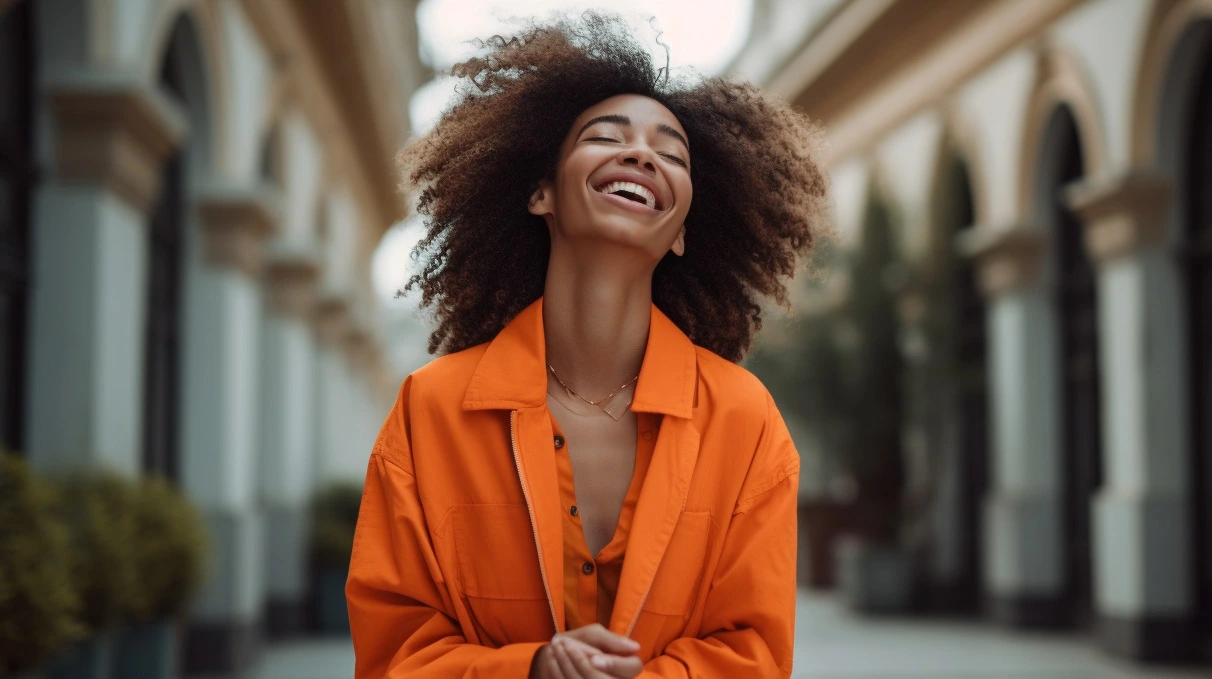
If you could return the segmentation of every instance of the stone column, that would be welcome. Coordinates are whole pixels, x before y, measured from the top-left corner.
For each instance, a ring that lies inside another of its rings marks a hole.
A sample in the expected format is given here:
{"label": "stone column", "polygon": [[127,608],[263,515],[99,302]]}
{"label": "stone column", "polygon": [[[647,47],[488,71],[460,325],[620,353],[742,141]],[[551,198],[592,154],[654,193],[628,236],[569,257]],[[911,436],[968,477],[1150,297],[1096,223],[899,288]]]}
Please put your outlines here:
{"label": "stone column", "polygon": [[147,86],[99,78],[49,86],[46,90],[55,151],[50,178],[36,190],[33,250],[28,371],[29,399],[26,424],[29,459],[39,468],[60,470],[78,466],[103,466],[132,476],[141,470],[148,212],[159,190],[160,165],[185,131],[184,116]]}
{"label": "stone column", "polygon": [[1104,484],[1093,504],[1093,531],[1095,590],[1099,636],[1108,650],[1142,660],[1172,660],[1188,658],[1193,654],[1192,589],[1188,465],[1189,454],[1183,291],[1179,267],[1166,241],[1171,194],[1169,181],[1155,175],[1137,172],[1089,180],[1066,191],[1070,204],[1084,222],[1086,247],[1098,268],[1103,424]]}
{"label": "stone column", "polygon": [[991,456],[989,493],[984,506],[983,584],[990,613],[1003,624],[1019,627],[1048,627],[1065,623],[1069,612],[1065,600],[1065,555],[1063,547],[1063,489],[1059,391],[1059,347],[1055,310],[1044,278],[1045,236],[1038,228],[1015,226],[998,229],[979,228],[960,243],[976,261],[981,289],[988,300],[987,317],[989,343]]}
{"label": "stone column", "polygon": [[307,249],[275,251],[269,258],[265,279],[269,306],[263,322],[261,346],[260,499],[265,516],[267,540],[265,557],[266,607],[266,629],[271,639],[294,636],[303,629],[308,576],[307,559],[309,481],[315,444],[310,426],[314,405],[314,340],[310,326],[320,259]]}
{"label": "stone column", "polygon": [[255,659],[260,639],[264,538],[256,497],[259,346],[262,300],[259,283],[265,241],[275,222],[271,198],[266,192],[219,184],[199,190],[196,201],[198,224],[189,230],[190,257],[187,266],[184,366],[183,434],[182,485],[204,511],[211,533],[211,576],[195,607],[187,633],[184,656],[185,672],[240,672]]}
{"label": "stone column", "polygon": [[317,448],[311,471],[313,490],[319,490],[336,478],[336,462],[346,451],[349,444],[347,438],[350,407],[349,371],[344,356],[344,344],[351,325],[348,299],[343,295],[328,291],[318,302],[315,315],[315,329],[317,341],[315,362],[316,392],[314,431]]}

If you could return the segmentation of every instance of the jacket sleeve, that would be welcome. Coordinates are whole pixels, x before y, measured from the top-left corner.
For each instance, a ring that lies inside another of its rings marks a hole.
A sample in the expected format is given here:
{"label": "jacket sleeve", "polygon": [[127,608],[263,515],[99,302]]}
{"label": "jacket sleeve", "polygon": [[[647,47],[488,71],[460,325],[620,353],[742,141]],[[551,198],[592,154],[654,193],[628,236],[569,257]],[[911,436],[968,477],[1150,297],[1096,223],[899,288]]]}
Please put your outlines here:
{"label": "jacket sleeve", "polygon": [[355,679],[452,678],[527,677],[534,654],[543,643],[514,644],[494,649],[466,642],[456,621],[456,616],[428,531],[412,467],[408,442],[407,401],[409,385],[406,381],[396,405],[380,433],[370,458],[358,519],[345,594],[355,654]]}
{"label": "jacket sleeve", "polygon": [[662,654],[647,662],[643,678],[736,677],[789,677],[792,669],[796,591],[797,516],[799,459],[787,429],[768,395],[769,417],[724,540],[723,550],[706,600],[701,629],[707,631],[698,638],[680,638],[669,644]]}

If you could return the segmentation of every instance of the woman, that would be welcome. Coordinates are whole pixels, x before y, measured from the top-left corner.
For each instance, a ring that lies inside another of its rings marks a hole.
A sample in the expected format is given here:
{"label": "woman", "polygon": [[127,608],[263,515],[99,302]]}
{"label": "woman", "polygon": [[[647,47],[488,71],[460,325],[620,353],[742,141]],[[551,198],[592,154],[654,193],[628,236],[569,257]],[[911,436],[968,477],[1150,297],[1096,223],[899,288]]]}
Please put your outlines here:
{"label": "woman", "polygon": [[653,676],[769,677],[790,675],[793,645],[798,457],[771,397],[755,378],[737,365],[760,325],[760,295],[786,303],[785,280],[814,241],[827,182],[813,155],[815,131],[802,116],[760,97],[752,88],[717,80],[672,85],[616,18],[589,14],[485,43],[486,53],[454,68],[474,85],[429,134],[402,154],[409,184],[422,187],[417,210],[427,218],[428,234],[418,248],[423,270],[411,280],[438,320],[429,350],[445,354],[407,378],[371,454],[347,587],[358,677],[536,677],[545,679]]}

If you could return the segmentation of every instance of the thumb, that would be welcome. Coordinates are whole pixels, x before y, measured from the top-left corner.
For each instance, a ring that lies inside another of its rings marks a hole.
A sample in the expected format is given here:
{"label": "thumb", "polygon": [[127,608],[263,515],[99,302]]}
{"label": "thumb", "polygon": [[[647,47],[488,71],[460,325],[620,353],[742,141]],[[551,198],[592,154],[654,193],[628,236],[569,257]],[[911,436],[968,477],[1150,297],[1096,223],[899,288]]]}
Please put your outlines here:
{"label": "thumb", "polygon": [[579,640],[591,645],[604,652],[619,655],[635,655],[640,649],[640,645],[632,639],[615,634],[599,624],[592,624],[567,633]]}

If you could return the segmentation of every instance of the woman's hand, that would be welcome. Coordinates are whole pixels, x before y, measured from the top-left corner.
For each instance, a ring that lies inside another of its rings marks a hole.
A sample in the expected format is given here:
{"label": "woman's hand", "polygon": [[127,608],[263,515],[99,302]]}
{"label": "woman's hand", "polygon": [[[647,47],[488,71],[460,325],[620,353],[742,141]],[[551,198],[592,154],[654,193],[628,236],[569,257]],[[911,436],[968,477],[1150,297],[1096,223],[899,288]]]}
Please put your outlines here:
{"label": "woman's hand", "polygon": [[541,648],[532,664],[531,679],[632,679],[641,673],[644,664],[635,655],[639,649],[639,644],[630,639],[614,634],[599,624],[593,624],[554,636],[550,644]]}

